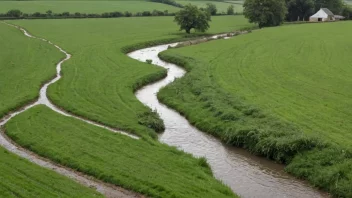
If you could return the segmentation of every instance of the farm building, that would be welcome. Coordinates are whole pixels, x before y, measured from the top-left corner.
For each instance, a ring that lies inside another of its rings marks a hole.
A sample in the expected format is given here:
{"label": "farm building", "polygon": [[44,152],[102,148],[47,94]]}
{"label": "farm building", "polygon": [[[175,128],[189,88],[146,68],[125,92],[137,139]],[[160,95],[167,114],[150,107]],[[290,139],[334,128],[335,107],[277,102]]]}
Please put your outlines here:
{"label": "farm building", "polygon": [[326,21],[335,21],[335,17],[334,15],[329,9],[325,8],[321,8],[320,10],[309,18],[309,21],[313,22]]}

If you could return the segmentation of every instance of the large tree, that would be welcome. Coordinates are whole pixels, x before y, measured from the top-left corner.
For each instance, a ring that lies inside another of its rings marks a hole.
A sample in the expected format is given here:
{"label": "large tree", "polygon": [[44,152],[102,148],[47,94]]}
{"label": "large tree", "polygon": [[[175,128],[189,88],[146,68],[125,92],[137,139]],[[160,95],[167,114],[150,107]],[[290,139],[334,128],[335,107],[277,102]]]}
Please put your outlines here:
{"label": "large tree", "polygon": [[211,17],[209,12],[200,10],[197,6],[196,6],[189,4],[183,8],[183,9],[176,13],[175,18],[175,22],[180,26],[180,30],[184,30],[189,34],[191,30],[192,29],[196,29],[195,30],[200,32],[204,32],[210,27],[208,22],[211,21]]}
{"label": "large tree", "polygon": [[344,5],[344,1],[342,0],[315,0],[315,7],[316,11],[320,9],[321,8],[327,8],[333,12],[335,14],[341,14],[342,10],[343,12]]}
{"label": "large tree", "polygon": [[257,23],[259,26],[259,28],[271,26],[277,26],[283,23],[284,20],[287,12],[287,9],[285,0],[245,0],[243,7],[244,7],[244,11],[243,11],[246,18],[248,18],[251,23]]}
{"label": "large tree", "polygon": [[308,20],[310,15],[311,16],[314,13],[315,9],[315,5],[314,0],[288,0],[287,3],[288,12],[287,16],[287,20],[291,21],[302,20]]}

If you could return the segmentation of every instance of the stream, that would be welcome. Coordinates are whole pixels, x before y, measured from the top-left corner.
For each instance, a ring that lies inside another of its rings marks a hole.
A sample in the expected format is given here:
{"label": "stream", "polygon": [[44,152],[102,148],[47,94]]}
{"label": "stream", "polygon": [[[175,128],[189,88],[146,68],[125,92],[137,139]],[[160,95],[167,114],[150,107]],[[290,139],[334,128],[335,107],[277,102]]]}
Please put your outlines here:
{"label": "stream", "polygon": [[[166,128],[164,133],[158,138],[163,142],[169,145],[177,147],[196,156],[205,156],[212,169],[215,177],[227,184],[234,192],[243,197],[253,198],[256,197],[276,197],[281,198],[288,197],[301,198],[328,197],[328,195],[317,190],[311,187],[305,182],[298,180],[284,172],[284,166],[275,163],[266,159],[252,155],[245,150],[232,147],[223,144],[217,139],[198,130],[187,122],[187,120],[175,111],[167,107],[159,102],[156,96],[157,92],[163,87],[172,82],[176,78],[180,78],[185,75],[185,71],[176,65],[164,62],[158,58],[158,54],[163,51],[167,50],[168,46],[177,44],[167,44],[139,50],[127,54],[132,58],[145,62],[147,59],[151,59],[154,64],[168,69],[168,76],[164,79],[155,83],[146,86],[136,92],[137,98],[144,104],[157,111],[164,122]],[[93,178],[66,167],[61,166],[37,155],[19,146],[10,140],[0,128],[0,146],[38,165],[52,170],[58,173],[66,176],[86,186],[95,188],[99,192],[103,194],[107,197],[142,197],[139,194],[128,191],[117,186],[104,183]],[[39,39],[52,45],[65,54],[65,58],[58,63],[56,67],[56,77],[44,84],[40,91],[38,100],[15,111],[0,119],[0,127],[3,127],[10,119],[34,106],[41,104],[46,106],[62,115],[72,117],[96,126],[137,139],[137,136],[99,124],[64,111],[51,103],[47,96],[47,90],[48,86],[58,81],[61,77],[61,64],[70,59],[71,55],[58,46],[47,40],[40,38],[36,38],[20,27],[5,23],[22,31],[25,36],[35,39]]]}
{"label": "stream", "polygon": [[[321,192],[313,188],[306,182],[297,179],[284,172],[284,166],[264,158],[255,156],[244,150],[225,145],[218,139],[200,131],[191,125],[183,116],[159,102],[156,95],[159,90],[175,80],[175,78],[181,78],[186,72],[181,68],[176,65],[162,61],[157,55],[161,52],[167,50],[168,46],[175,46],[176,43],[147,48],[135,51],[128,54],[129,57],[144,62],[148,59],[152,60],[152,64],[166,68],[168,71],[168,76],[164,79],[152,84],[146,86],[136,92],[136,97],[143,103],[152,109],[157,111],[165,125],[165,132],[159,136],[159,140],[169,145],[174,146],[197,157],[204,156],[210,165],[215,177],[225,183],[236,193],[242,197],[247,198],[263,197],[268,198],[307,198],[330,197],[325,193]],[[226,36],[225,39],[230,39]]]}

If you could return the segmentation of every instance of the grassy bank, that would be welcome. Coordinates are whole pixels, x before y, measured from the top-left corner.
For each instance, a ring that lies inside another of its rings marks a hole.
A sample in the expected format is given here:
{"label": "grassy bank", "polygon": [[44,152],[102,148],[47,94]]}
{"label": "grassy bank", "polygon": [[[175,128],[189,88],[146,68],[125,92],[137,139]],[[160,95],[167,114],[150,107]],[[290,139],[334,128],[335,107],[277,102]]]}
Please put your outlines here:
{"label": "grassy bank", "polygon": [[[49,97],[53,102],[66,110],[113,127],[136,133],[141,136],[155,136],[157,130],[163,127],[160,119],[136,99],[133,92],[142,85],[160,78],[165,75],[165,71],[159,67],[138,62],[129,58],[124,53],[130,50],[164,41],[168,41],[185,38],[185,34],[178,31],[178,27],[173,21],[173,17],[146,18],[104,19],[60,20],[10,21],[26,28],[33,34],[47,38],[60,46],[73,55],[71,59],[63,64],[63,78],[49,88]],[[248,26],[248,22],[241,16],[214,17],[209,33],[224,32]],[[152,126],[162,126],[156,128]]]}
{"label": "grassy bank", "polygon": [[37,153],[42,156],[64,165],[93,176],[106,182],[112,183],[147,195],[153,197],[235,197],[231,190],[213,177],[210,169],[204,160],[194,158],[190,155],[168,146],[155,141],[136,140],[123,135],[112,133],[106,130],[83,122],[78,120],[60,115],[44,106],[37,106],[16,117],[6,125],[6,130],[8,135],[19,144]]}
{"label": "grassy bank", "polygon": [[26,160],[16,156],[13,154],[0,147],[0,197],[40,197],[46,198],[49,197],[104,197],[95,191],[95,190],[84,187],[73,181],[50,170],[37,166]]}
{"label": "grassy bank", "polygon": [[[330,192],[337,197],[352,197],[352,162],[350,132],[351,126],[350,105],[352,101],[348,89],[352,84],[349,77],[352,71],[350,65],[351,40],[345,39],[351,26],[347,21],[342,23],[316,24],[270,28],[227,40],[215,41],[195,46],[169,50],[160,55],[162,59],[181,65],[189,72],[185,77],[166,87],[158,94],[158,98],[164,103],[184,114],[191,123],[199,128],[220,138],[226,143],[246,148],[255,153],[288,164],[286,170],[295,175],[307,179],[313,184]],[[309,34],[314,31],[323,32],[320,34]]]}
{"label": "grassy bank", "polygon": [[56,48],[44,42],[26,37],[22,32],[15,28],[0,22],[0,29],[1,33],[0,38],[0,43],[3,49],[0,52],[0,86],[1,84],[0,93],[0,118],[10,111],[12,111],[34,100],[39,96],[39,90],[42,84],[50,79],[55,75],[56,71],[55,67],[57,62],[64,57]]}

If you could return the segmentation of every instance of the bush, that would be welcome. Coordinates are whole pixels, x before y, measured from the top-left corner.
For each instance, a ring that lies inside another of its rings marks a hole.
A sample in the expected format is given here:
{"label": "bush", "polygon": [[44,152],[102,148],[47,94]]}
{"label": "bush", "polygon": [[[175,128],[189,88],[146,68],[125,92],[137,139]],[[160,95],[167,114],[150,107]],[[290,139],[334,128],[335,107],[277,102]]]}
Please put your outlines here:
{"label": "bush", "polygon": [[9,10],[6,15],[6,16],[11,17],[20,18],[22,16],[22,12],[19,10],[15,9],[13,10]]}

